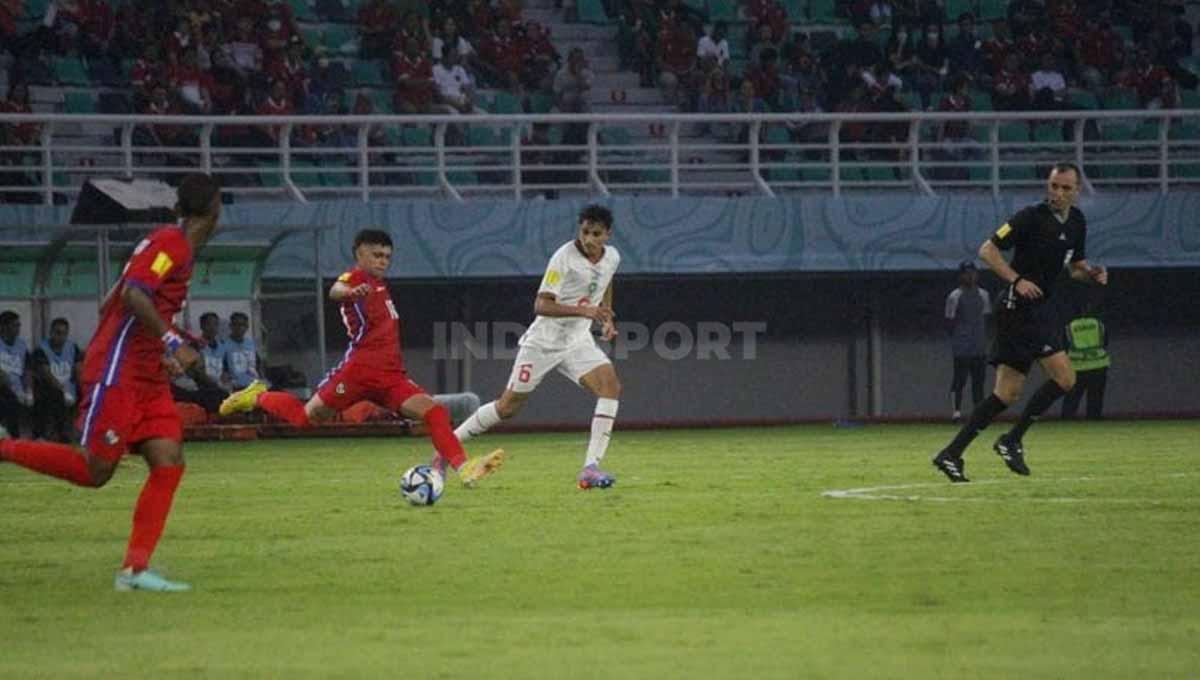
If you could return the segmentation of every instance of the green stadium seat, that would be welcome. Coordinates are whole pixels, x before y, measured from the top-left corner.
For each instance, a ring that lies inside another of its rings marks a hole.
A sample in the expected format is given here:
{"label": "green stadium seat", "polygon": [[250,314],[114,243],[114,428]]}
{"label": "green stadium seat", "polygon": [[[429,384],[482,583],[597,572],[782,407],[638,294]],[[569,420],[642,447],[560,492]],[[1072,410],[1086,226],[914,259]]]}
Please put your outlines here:
{"label": "green stadium seat", "polygon": [[[1200,124],[1192,123],[1176,123],[1170,127],[1168,134],[1170,140],[1191,141],[1200,140]],[[1200,153],[1200,149],[1198,149],[1193,153]]]}
{"label": "green stadium seat", "polygon": [[862,168],[858,167],[852,167],[842,166],[839,170],[839,175],[841,182],[853,182],[860,183],[865,181],[865,174]]}
{"label": "green stadium seat", "polygon": [[1194,90],[1182,90],[1180,96],[1180,107],[1184,109],[1200,109],[1200,91]]}
{"label": "green stadium seat", "polygon": [[970,181],[977,182],[991,181],[991,169],[989,165],[971,165],[968,169],[968,177]]}
{"label": "green stadium seat", "polygon": [[376,60],[364,60],[360,59],[354,61],[351,69],[351,73],[354,81],[359,87],[382,87],[385,83],[380,65]]}
{"label": "green stadium seat", "polygon": [[260,185],[266,188],[280,188],[283,186],[282,173],[278,161],[272,160],[270,161],[260,161],[256,164],[259,169],[258,177]]}
{"label": "green stadium seat", "polygon": [[809,19],[814,23],[827,24],[842,23],[836,12],[837,6],[836,0],[809,0],[808,7],[808,11]]}
{"label": "green stadium seat", "polygon": [[512,93],[505,91],[497,91],[489,109],[489,113],[498,114],[517,114],[524,113],[521,99]]}
{"label": "green stadium seat", "polygon": [[577,11],[578,21],[582,23],[598,24],[603,25],[610,23],[611,19],[607,14],[601,0],[578,0],[576,5]]}
{"label": "green stadium seat", "polygon": [[713,22],[720,21],[731,22],[736,22],[740,20],[738,12],[738,8],[735,0],[710,0],[709,6],[710,10],[709,15],[709,20]]}
{"label": "green stadium seat", "polygon": [[44,17],[51,0],[25,0],[24,5],[24,17],[33,20],[40,22]]}
{"label": "green stadium seat", "polygon": [[[975,0],[945,0],[945,15],[947,22],[957,22],[959,15],[965,12],[970,12],[973,14],[978,14]],[[953,24],[956,29],[958,24]]]}
{"label": "green stadium seat", "polygon": [[1142,121],[1135,130],[1134,137],[1137,141],[1159,142],[1159,121]]}
{"label": "green stadium seat", "polygon": [[830,181],[831,175],[830,169],[826,167],[805,167],[801,169],[801,177],[804,182],[820,182],[825,183]]}
{"label": "green stadium seat", "polygon": [[1072,105],[1081,109],[1095,110],[1100,108],[1100,104],[1099,100],[1094,93],[1084,90],[1070,90],[1067,101]]}
{"label": "green stadium seat", "polygon": [[[1033,141],[1040,144],[1053,145],[1061,144],[1063,141],[1061,124],[1057,122],[1051,123],[1042,123],[1033,126]],[[1055,149],[1052,145],[1050,149]]]}
{"label": "green stadium seat", "polygon": [[639,180],[642,183],[657,184],[661,185],[670,183],[670,171],[664,168],[648,168],[640,171]]}
{"label": "green stadium seat", "polygon": [[96,101],[91,92],[67,92],[64,96],[64,109],[66,113],[81,114],[88,114],[96,112]]}
{"label": "green stadium seat", "polygon": [[873,182],[892,182],[897,180],[897,176],[894,168],[890,166],[867,166],[864,170],[864,176],[866,180]]}
{"label": "green stadium seat", "polygon": [[779,167],[769,168],[765,173],[768,180],[774,182],[796,182],[800,181],[800,172],[796,167]]}
{"label": "green stadium seat", "polygon": [[980,19],[984,21],[992,21],[998,19],[1002,19],[1007,17],[1007,12],[1008,0],[981,0],[980,5]]}
{"label": "green stadium seat", "polygon": [[1169,177],[1179,179],[1200,179],[1200,164],[1189,163],[1183,164],[1174,164],[1169,167]]}
{"label": "green stadium seat", "polygon": [[1036,181],[1037,176],[1034,166],[1024,165],[1017,165],[1015,166],[1002,166],[1000,170],[1000,179],[1007,180]]}
{"label": "green stadium seat", "polygon": [[479,182],[477,174],[471,170],[450,170],[446,173],[448,182],[454,186],[473,185],[477,185]]}
{"label": "green stadium seat", "polygon": [[83,60],[75,57],[61,57],[54,60],[53,72],[55,80],[62,85],[72,85],[85,86],[91,84]]}
{"label": "green stadium seat", "polygon": [[290,174],[293,183],[298,187],[303,189],[317,187],[321,186],[321,174],[317,165],[314,161],[306,159],[293,158],[291,163]]}
{"label": "green stadium seat", "polygon": [[344,188],[354,186],[356,183],[357,170],[349,170],[336,172],[325,171],[320,174],[320,181],[322,186],[337,188]]}
{"label": "green stadium seat", "polygon": [[289,0],[289,5],[291,6],[294,18],[299,22],[315,22],[319,20],[308,0]]}
{"label": "green stadium seat", "polygon": [[795,23],[803,23],[807,20],[806,13],[806,9],[804,0],[781,0],[781,4],[786,11],[790,22]]}
{"label": "green stadium seat", "polygon": [[1113,29],[1122,39],[1126,43],[1134,43],[1134,34],[1131,26],[1125,25],[1114,25]]}
{"label": "green stadium seat", "polygon": [[1101,98],[1101,102],[1104,109],[1109,110],[1137,110],[1139,107],[1135,90],[1123,88],[1115,88],[1103,94]]}
{"label": "green stadium seat", "polygon": [[402,136],[403,145],[409,147],[433,147],[432,134],[426,127],[407,127],[403,129]]}
{"label": "green stadium seat", "polygon": [[377,90],[371,93],[371,97],[374,103],[374,109],[377,114],[394,114],[393,99],[393,93],[389,91]]}
{"label": "green stadium seat", "polygon": [[499,144],[497,135],[493,129],[489,127],[479,126],[471,126],[468,131],[468,145],[474,147],[491,147]]}
{"label": "green stadium seat", "polygon": [[1015,123],[1001,123],[999,127],[999,141],[1002,143],[1026,143],[1030,140],[1028,124],[1021,122]]}
{"label": "green stadium seat", "polygon": [[598,133],[602,145],[621,146],[628,146],[631,142],[631,135],[628,129],[617,127],[608,127],[600,129]]}
{"label": "green stadium seat", "polygon": [[314,49],[323,44],[322,37],[322,30],[318,27],[301,27],[301,35],[306,45],[310,49]]}
{"label": "green stadium seat", "polygon": [[347,53],[357,52],[358,48],[357,26],[327,23],[321,33],[322,44],[330,50]]}
{"label": "green stadium seat", "polygon": [[994,111],[991,94],[985,91],[972,89],[970,92],[970,98],[972,105],[972,110],[977,111]]}
{"label": "green stadium seat", "polygon": [[549,113],[556,105],[555,97],[551,94],[539,92],[535,92],[530,95],[529,102],[530,113]]}

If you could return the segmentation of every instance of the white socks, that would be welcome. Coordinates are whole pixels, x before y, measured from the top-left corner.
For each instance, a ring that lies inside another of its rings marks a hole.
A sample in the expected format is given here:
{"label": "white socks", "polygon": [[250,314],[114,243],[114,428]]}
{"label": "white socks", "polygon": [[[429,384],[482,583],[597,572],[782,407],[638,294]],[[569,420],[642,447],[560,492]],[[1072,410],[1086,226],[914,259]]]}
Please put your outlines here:
{"label": "white socks", "polygon": [[494,401],[486,404],[481,407],[455,430],[455,435],[460,442],[465,442],[474,437],[482,434],[500,422],[501,418],[496,409],[496,404]]}
{"label": "white socks", "polygon": [[617,399],[598,398],[591,426],[591,436],[587,451],[585,466],[598,464],[606,453],[618,408],[619,403]]}

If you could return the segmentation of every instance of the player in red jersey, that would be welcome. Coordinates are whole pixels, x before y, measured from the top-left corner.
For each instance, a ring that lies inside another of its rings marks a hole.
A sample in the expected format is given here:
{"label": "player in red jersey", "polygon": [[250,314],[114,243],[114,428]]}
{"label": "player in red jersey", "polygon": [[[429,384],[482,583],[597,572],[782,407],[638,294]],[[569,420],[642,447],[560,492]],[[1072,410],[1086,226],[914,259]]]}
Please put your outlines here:
{"label": "player in red jersey", "polygon": [[422,419],[426,423],[437,452],[456,469],[464,485],[470,486],[499,467],[504,462],[504,452],[499,449],[483,457],[469,459],[451,427],[449,412],[406,375],[401,349],[399,317],[384,280],[392,255],[392,240],[385,231],[366,229],[356,235],[353,248],[356,266],[339,277],[330,290],[328,297],[341,305],[341,314],[350,342],[342,361],[332,369],[306,404],[288,392],[266,391],[266,385],[258,381],[231,395],[221,404],[220,413],[226,415],[260,409],[298,427],[330,419],[359,401],[369,400],[409,417]]}
{"label": "player in red jersey", "polygon": [[188,584],[166,580],[147,566],[163,531],[175,492],[184,470],[181,423],[171,395],[168,373],[177,373],[200,359],[171,323],[187,297],[195,252],[202,248],[217,228],[221,207],[220,189],[208,175],[194,174],[186,176],[178,188],[178,223],[160,226],[137,245],[121,276],[103,304],[99,326],[85,353],[78,425],[82,437],[78,447],[56,443],[10,439],[0,430],[0,459],[83,486],[97,488],[107,484],[123,455],[130,450],[146,459],[150,472],[135,506],[133,525],[123,566],[114,583],[117,590],[177,591],[190,589]]}

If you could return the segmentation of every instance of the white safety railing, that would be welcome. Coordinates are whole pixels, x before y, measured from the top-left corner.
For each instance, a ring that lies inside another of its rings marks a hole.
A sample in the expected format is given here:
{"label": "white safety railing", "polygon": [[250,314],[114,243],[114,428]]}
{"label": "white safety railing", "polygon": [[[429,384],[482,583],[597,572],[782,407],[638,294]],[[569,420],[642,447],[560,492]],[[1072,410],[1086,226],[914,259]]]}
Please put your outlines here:
{"label": "white safety railing", "polygon": [[[1175,186],[1200,185],[1200,110],[848,114],[550,114],[463,116],[220,117],[38,114],[0,114],[0,141],[11,124],[35,123],[41,126],[37,145],[0,144],[0,202],[52,202],[71,198],[89,177],[159,177],[167,179],[197,170],[219,174],[228,193],[238,196],[275,196],[301,201],[323,197],[443,196],[453,200],[481,197],[529,198],[543,193],[687,195],[772,195],[798,191],[912,190],[929,196],[950,189],[979,189],[997,195],[1006,188],[1039,186],[1050,163],[1069,159],[1084,168],[1086,190],[1141,187],[1165,193]],[[175,146],[158,146],[148,129],[186,134]],[[304,144],[313,129],[322,130],[322,143]],[[942,132],[947,124],[955,134],[948,140]],[[277,128],[275,141],[265,131]]]}

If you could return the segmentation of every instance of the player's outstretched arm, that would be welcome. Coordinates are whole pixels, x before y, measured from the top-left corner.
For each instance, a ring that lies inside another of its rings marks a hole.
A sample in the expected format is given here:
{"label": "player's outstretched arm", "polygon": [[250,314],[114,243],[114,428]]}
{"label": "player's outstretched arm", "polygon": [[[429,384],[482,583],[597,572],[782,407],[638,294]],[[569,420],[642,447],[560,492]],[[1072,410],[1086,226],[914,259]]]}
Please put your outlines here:
{"label": "player's outstretched arm", "polygon": [[331,301],[339,302],[364,298],[368,295],[371,289],[371,284],[367,283],[363,283],[353,286],[341,281],[336,281],[329,291],[329,297]]}
{"label": "player's outstretched arm", "polygon": [[568,305],[557,302],[557,297],[551,293],[540,293],[535,301],[535,314],[548,317],[580,317],[592,319],[603,323],[612,319],[612,309],[601,306]]}

